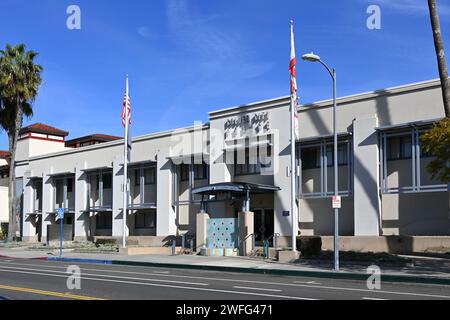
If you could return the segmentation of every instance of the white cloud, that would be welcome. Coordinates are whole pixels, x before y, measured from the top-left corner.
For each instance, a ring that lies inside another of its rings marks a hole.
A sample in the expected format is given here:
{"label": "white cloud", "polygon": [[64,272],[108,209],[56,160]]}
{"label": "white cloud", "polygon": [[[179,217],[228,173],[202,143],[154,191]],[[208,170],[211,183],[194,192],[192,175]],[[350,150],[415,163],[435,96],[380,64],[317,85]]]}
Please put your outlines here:
{"label": "white cloud", "polygon": [[149,40],[155,40],[160,38],[159,34],[156,33],[152,31],[149,27],[145,26],[140,26],[142,27],[138,27],[137,30],[136,30],[139,35]]}

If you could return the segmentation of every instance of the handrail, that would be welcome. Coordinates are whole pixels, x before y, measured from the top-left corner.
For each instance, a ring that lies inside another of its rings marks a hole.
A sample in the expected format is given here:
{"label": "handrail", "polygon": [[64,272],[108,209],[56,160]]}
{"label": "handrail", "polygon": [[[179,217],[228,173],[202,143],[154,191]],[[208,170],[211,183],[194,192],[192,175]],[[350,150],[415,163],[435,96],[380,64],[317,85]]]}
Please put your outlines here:
{"label": "handrail", "polygon": [[268,241],[269,241],[273,238],[275,237],[273,236],[280,236],[280,233],[276,233],[272,234],[269,238],[264,239]]}
{"label": "handrail", "polygon": [[255,239],[256,233],[252,233],[248,235],[243,239],[242,238],[240,239],[243,247],[243,253],[245,257],[247,254],[246,240],[250,237],[252,237],[252,250],[256,249],[255,248]]}
{"label": "handrail", "polygon": [[282,235],[279,233],[275,233],[273,234],[269,237],[270,238],[264,239],[269,243],[272,238],[274,239],[273,248],[276,250],[278,247],[278,237]]}

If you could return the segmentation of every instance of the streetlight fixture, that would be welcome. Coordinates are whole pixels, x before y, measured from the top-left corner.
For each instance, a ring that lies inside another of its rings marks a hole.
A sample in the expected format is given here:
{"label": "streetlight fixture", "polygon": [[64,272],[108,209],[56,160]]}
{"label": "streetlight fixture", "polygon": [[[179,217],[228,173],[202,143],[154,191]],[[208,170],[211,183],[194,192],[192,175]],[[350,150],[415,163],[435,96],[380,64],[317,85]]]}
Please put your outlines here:
{"label": "streetlight fixture", "polygon": [[[302,55],[303,60],[311,62],[319,62],[326,68],[333,80],[333,126],[334,148],[334,199],[332,199],[337,201],[339,196],[338,187],[338,143],[336,125],[336,72],[335,68],[331,69],[321,60],[320,56],[312,53]],[[339,210],[338,206],[333,204],[334,210],[334,218],[335,222],[334,229],[334,270],[339,271]]]}

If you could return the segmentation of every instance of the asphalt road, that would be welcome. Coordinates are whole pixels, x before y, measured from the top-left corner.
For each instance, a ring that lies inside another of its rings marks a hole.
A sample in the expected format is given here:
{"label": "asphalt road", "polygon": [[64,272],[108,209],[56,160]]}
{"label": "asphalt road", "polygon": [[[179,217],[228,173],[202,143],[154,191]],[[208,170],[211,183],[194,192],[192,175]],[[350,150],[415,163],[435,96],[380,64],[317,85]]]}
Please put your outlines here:
{"label": "asphalt road", "polygon": [[61,299],[89,300],[102,299],[173,300],[261,300],[292,299],[302,300],[319,299],[389,300],[418,299],[441,299],[450,300],[450,286],[382,282],[380,290],[369,290],[365,281],[253,274],[196,270],[110,265],[76,264],[81,270],[80,284],[82,289],[70,290],[67,285],[68,276],[67,267],[75,264],[49,261],[0,258],[0,299],[13,300],[38,300]]}

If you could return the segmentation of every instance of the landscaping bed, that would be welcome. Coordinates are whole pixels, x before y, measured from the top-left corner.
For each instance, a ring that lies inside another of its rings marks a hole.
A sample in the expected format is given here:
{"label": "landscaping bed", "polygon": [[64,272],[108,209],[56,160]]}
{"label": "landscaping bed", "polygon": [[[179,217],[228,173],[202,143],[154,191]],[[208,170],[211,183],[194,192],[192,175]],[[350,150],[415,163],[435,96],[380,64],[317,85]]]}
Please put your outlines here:
{"label": "landscaping bed", "polygon": [[[408,265],[413,264],[413,260],[409,258],[387,253],[364,252],[346,251],[339,251],[339,260],[345,262],[354,262],[364,264],[370,263],[371,264],[391,264]],[[308,255],[300,255],[300,261],[310,260],[319,261],[334,261],[334,251],[322,251],[318,254]]]}

